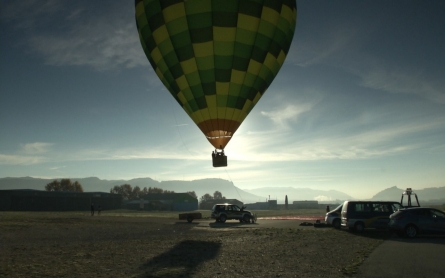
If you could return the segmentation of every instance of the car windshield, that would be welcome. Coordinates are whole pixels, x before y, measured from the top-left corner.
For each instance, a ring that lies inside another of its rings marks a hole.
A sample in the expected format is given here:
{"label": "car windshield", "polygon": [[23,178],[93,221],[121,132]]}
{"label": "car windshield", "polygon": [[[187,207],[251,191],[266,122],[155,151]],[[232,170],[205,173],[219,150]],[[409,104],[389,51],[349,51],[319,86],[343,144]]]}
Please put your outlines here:
{"label": "car windshield", "polygon": [[336,212],[340,212],[342,209],[343,204],[341,204],[333,210],[331,211]]}
{"label": "car windshield", "polygon": [[402,206],[398,203],[393,203],[392,206],[394,212],[396,212],[402,208],[404,207]]}

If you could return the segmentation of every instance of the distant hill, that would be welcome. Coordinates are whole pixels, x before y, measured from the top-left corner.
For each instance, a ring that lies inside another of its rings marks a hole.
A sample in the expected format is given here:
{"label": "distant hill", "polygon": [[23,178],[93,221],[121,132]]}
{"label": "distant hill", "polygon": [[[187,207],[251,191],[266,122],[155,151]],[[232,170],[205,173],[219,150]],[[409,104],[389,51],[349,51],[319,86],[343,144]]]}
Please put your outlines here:
{"label": "distant hill", "polygon": [[[174,191],[178,193],[190,191],[195,191],[195,192],[199,198],[207,193],[211,195],[216,191],[220,191],[225,198],[230,199],[237,199],[245,203],[251,203],[265,200],[265,197],[256,195],[245,191],[233,185],[233,183],[229,181],[221,179],[205,179],[189,181],[156,181],[150,178],[140,178],[128,180],[102,180],[96,177],[92,177],[88,178],[69,178],[73,181],[78,181],[82,186],[85,192],[108,192],[116,185],[130,184],[132,187],[139,186],[141,189],[145,187],[157,187],[166,190]],[[53,181],[55,179],[46,179],[27,177],[22,177],[20,178],[0,178],[0,190],[9,189],[27,189],[44,190],[45,185]]]}
{"label": "distant hill", "polygon": [[353,200],[354,198],[342,192],[334,190],[318,190],[307,188],[281,187],[266,187],[262,188],[255,189],[249,190],[245,190],[253,194],[267,197],[270,195],[270,199],[277,199],[278,203],[284,203],[285,197],[287,194],[289,203],[292,203],[293,201],[312,200],[316,200],[327,203],[338,202],[346,200]]}
{"label": "distant hill", "polygon": [[[444,204],[445,202],[445,187],[436,187],[434,188],[428,188],[416,190],[417,189],[413,188],[413,193],[417,194],[421,206],[423,203]],[[371,200],[394,201],[401,201],[401,196],[405,189],[400,189],[395,186],[381,191],[372,197]],[[415,202],[415,198],[412,196],[412,202]],[[407,199],[407,197],[404,197],[404,204]]]}

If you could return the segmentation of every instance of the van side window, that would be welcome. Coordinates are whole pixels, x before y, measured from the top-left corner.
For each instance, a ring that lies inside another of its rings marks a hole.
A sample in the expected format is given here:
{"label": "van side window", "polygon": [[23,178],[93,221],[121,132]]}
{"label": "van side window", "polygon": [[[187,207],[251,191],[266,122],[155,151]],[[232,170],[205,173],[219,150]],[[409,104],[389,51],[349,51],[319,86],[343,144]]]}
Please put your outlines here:
{"label": "van side window", "polygon": [[365,212],[366,210],[366,204],[362,203],[356,203],[354,207],[355,207],[355,211],[358,212]]}

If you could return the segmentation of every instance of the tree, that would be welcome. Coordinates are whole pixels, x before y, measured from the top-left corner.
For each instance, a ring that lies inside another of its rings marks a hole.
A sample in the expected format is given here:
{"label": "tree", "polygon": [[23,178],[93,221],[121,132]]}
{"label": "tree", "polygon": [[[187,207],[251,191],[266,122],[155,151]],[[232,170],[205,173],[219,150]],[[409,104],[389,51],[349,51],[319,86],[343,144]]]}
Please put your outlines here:
{"label": "tree", "polygon": [[45,186],[45,190],[48,191],[66,191],[79,192],[83,192],[83,189],[81,185],[77,180],[73,184],[70,179],[61,179],[61,181],[55,180],[53,182],[49,183]]}
{"label": "tree", "polygon": [[54,182],[49,183],[45,186],[45,190],[48,191],[61,191],[61,189],[60,182],[57,180],[52,181]]}
{"label": "tree", "polygon": [[195,192],[196,191],[188,191],[187,193],[191,195],[193,197],[197,199],[198,198]]}
{"label": "tree", "polygon": [[213,195],[213,199],[223,199],[222,193],[219,191],[215,191]]}
{"label": "tree", "polygon": [[155,187],[153,188],[149,187],[148,189],[145,187],[141,190],[139,186],[135,186],[133,189],[132,186],[128,184],[124,184],[124,185],[117,186],[117,185],[110,189],[110,193],[114,194],[118,194],[122,195],[123,198],[129,200],[135,200],[139,199],[144,195],[148,194],[169,193],[176,193],[173,191],[163,190],[163,189]]}
{"label": "tree", "polygon": [[287,211],[288,207],[288,198],[286,194],[285,199],[285,208]]}
{"label": "tree", "polygon": [[155,187],[151,188],[153,187],[149,187],[148,190],[148,194],[163,193],[164,193],[164,190],[160,188]]}
{"label": "tree", "polygon": [[207,192],[205,195],[201,196],[200,201],[200,202],[204,202],[215,199],[209,194]]}
{"label": "tree", "polygon": [[133,194],[132,193],[133,189],[131,185],[127,184],[122,185],[118,186],[117,185],[113,187],[110,191],[110,193],[114,194],[118,194],[122,195],[122,198],[130,200]]}
{"label": "tree", "polygon": [[80,183],[77,181],[75,181],[73,186],[74,186],[75,191],[74,189],[74,191],[79,192],[84,192],[82,187]]}
{"label": "tree", "polygon": [[132,191],[130,195],[130,198],[128,199],[135,200],[140,199],[141,195],[141,190],[139,186],[135,186]]}

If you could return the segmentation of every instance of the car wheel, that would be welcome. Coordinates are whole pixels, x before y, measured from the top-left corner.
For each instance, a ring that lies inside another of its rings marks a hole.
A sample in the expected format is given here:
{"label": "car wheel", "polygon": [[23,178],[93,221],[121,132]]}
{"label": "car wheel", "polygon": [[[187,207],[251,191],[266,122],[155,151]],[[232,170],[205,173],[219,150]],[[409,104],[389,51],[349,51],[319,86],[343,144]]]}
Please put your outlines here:
{"label": "car wheel", "polygon": [[193,221],[193,217],[189,215],[188,217],[187,215],[187,222],[190,223]]}
{"label": "car wheel", "polygon": [[355,231],[358,232],[363,232],[364,230],[364,224],[360,222],[359,222],[355,224]]}
{"label": "car wheel", "polygon": [[243,218],[244,222],[249,223],[250,223],[250,218],[246,213],[246,216],[245,214]]}
{"label": "car wheel", "polygon": [[225,215],[221,215],[219,220],[221,223],[225,223],[227,217]]}
{"label": "car wheel", "polygon": [[416,237],[418,233],[417,228],[413,225],[408,225],[405,229],[405,235],[410,238],[412,238]]}
{"label": "car wheel", "polygon": [[333,222],[333,227],[336,229],[340,229],[341,227],[341,223],[340,219],[335,219]]}

